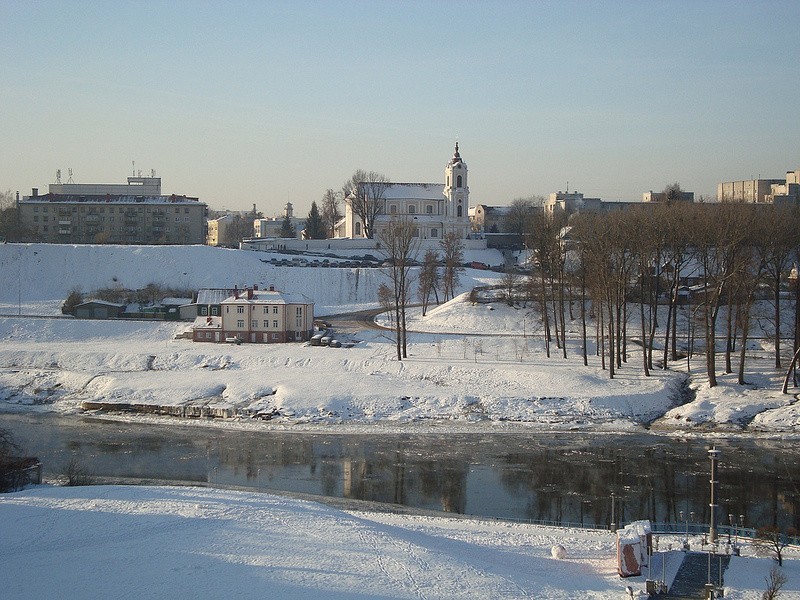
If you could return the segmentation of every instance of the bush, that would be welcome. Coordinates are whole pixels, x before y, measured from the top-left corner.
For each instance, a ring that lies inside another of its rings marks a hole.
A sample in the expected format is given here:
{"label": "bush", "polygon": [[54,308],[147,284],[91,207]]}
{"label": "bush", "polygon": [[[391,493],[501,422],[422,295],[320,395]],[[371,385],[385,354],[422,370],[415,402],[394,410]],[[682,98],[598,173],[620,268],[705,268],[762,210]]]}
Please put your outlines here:
{"label": "bush", "polygon": [[70,293],[65,301],[62,306],[62,314],[74,316],[77,305],[81,304],[84,300],[83,294],[77,289],[73,289]]}
{"label": "bush", "polygon": [[65,485],[68,486],[84,486],[92,484],[92,478],[88,471],[81,464],[77,458],[73,456],[67,465],[64,475],[66,480]]}

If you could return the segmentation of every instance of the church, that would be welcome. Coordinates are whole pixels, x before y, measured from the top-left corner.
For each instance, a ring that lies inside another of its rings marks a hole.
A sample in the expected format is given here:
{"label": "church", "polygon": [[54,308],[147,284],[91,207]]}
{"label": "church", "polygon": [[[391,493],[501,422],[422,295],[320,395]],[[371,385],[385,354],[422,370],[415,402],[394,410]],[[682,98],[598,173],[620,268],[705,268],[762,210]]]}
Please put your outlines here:
{"label": "church", "polygon": [[[424,240],[438,240],[448,233],[453,232],[461,239],[467,238],[470,232],[469,205],[468,169],[461,157],[457,142],[453,156],[447,163],[444,170],[444,183],[390,183],[379,186],[365,186],[365,190],[379,190],[372,192],[377,198],[367,198],[367,202],[378,202],[372,228],[374,232],[373,239],[380,239],[381,232],[395,219],[411,220],[416,224],[419,237]],[[338,233],[341,238],[362,239],[366,237],[363,219],[353,211],[353,196],[345,198],[345,215]]]}

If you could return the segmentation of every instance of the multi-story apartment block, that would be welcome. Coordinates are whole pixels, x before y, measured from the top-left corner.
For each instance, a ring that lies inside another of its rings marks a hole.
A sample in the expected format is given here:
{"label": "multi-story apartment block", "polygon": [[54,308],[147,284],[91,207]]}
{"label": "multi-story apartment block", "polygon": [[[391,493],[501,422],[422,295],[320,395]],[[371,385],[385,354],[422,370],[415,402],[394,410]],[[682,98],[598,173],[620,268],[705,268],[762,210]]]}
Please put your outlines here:
{"label": "multi-story apartment block", "polygon": [[220,317],[210,315],[197,317],[193,329],[193,341],[222,342],[232,340],[248,343],[277,343],[293,341],[308,341],[313,334],[314,302],[301,294],[287,294],[276,290],[272,287],[268,290],[260,290],[255,286],[242,290],[234,290],[234,294],[220,303]]}
{"label": "multi-story apartment block", "polygon": [[21,225],[37,240],[56,243],[166,244],[205,244],[207,207],[196,198],[179,195],[161,195],[161,177],[128,177],[127,184],[50,184],[48,194],[40,195],[35,187],[31,195],[19,200],[17,205]]}
{"label": "multi-story apartment block", "polygon": [[786,180],[774,179],[755,179],[751,180],[747,180],[719,183],[717,189],[717,201],[723,202],[767,203],[767,197],[771,192],[771,186],[774,184],[783,184]]}

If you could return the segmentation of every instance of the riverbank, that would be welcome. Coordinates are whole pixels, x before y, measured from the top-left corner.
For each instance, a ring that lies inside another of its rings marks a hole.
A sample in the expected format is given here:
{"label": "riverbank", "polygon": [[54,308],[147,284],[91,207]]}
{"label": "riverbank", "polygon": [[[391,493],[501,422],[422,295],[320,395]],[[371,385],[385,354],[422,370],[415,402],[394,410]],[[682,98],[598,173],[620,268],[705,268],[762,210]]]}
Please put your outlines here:
{"label": "riverbank", "polygon": [[642,374],[636,346],[632,347],[628,361],[611,381],[597,356],[591,356],[587,367],[581,363],[579,340],[568,336],[568,357],[545,357],[541,336],[530,330],[521,338],[513,333],[519,311],[502,303],[489,310],[459,298],[424,317],[412,314],[413,324],[440,328],[469,321],[486,335],[434,332],[412,334],[408,358],[398,363],[390,332],[371,329],[341,334],[345,348],[331,348],[294,344],[239,346],[195,343],[178,337],[187,324],[59,319],[0,318],[0,411],[53,411],[63,414],[107,413],[118,419],[173,420],[250,428],[315,429],[362,432],[372,428],[420,428],[444,431],[490,431],[523,430],[636,432],[649,429],[673,435],[714,434],[794,435],[800,420],[794,396],[777,393],[779,375],[765,360],[755,363],[759,370],[749,386],[737,386],[733,375],[720,375],[717,388],[704,387],[703,378],[680,364],[668,371],[654,370],[648,378]]}
{"label": "riverbank", "polygon": [[[8,573],[26,574],[4,582],[5,593],[18,600],[63,596],[94,598],[125,595],[176,600],[199,597],[298,598],[527,598],[612,600],[627,597],[625,589],[643,590],[646,575],[621,580],[616,571],[614,537],[606,533],[457,518],[388,513],[335,508],[314,502],[266,494],[197,488],[110,486],[61,488],[44,486],[0,496],[0,522],[4,523],[0,546]],[[747,549],[726,573],[726,598],[744,600],[757,599],[773,560],[753,558]],[[782,569],[789,579],[780,596],[789,600],[800,598],[800,563],[791,551]],[[553,558],[552,547],[563,546],[566,558]],[[32,569],[31,564],[48,565],[46,569]]]}

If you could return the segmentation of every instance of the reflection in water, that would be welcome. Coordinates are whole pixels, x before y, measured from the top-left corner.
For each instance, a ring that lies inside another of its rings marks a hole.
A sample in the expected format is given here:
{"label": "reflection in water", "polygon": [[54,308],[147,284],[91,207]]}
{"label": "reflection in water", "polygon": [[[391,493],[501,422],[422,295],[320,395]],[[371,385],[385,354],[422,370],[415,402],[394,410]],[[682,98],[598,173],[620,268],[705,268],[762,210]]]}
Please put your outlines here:
{"label": "reflection in water", "polygon": [[[387,434],[353,435],[240,431],[212,428],[119,423],[51,415],[0,415],[0,426],[9,429],[24,448],[44,461],[46,477],[63,471],[71,456],[76,456],[84,467],[97,476],[150,478],[200,481],[386,502],[431,509],[493,517],[529,519],[602,526],[641,518],[674,522],[693,512],[696,523],[708,520],[708,444],[703,440],[672,439],[649,435],[614,435],[513,433],[485,434]],[[722,450],[720,514],[726,524],[728,514],[744,515],[746,526],[776,524],[783,527],[800,525],[797,508],[800,497],[798,460],[800,453],[790,443],[741,440],[716,440],[717,447]]]}

